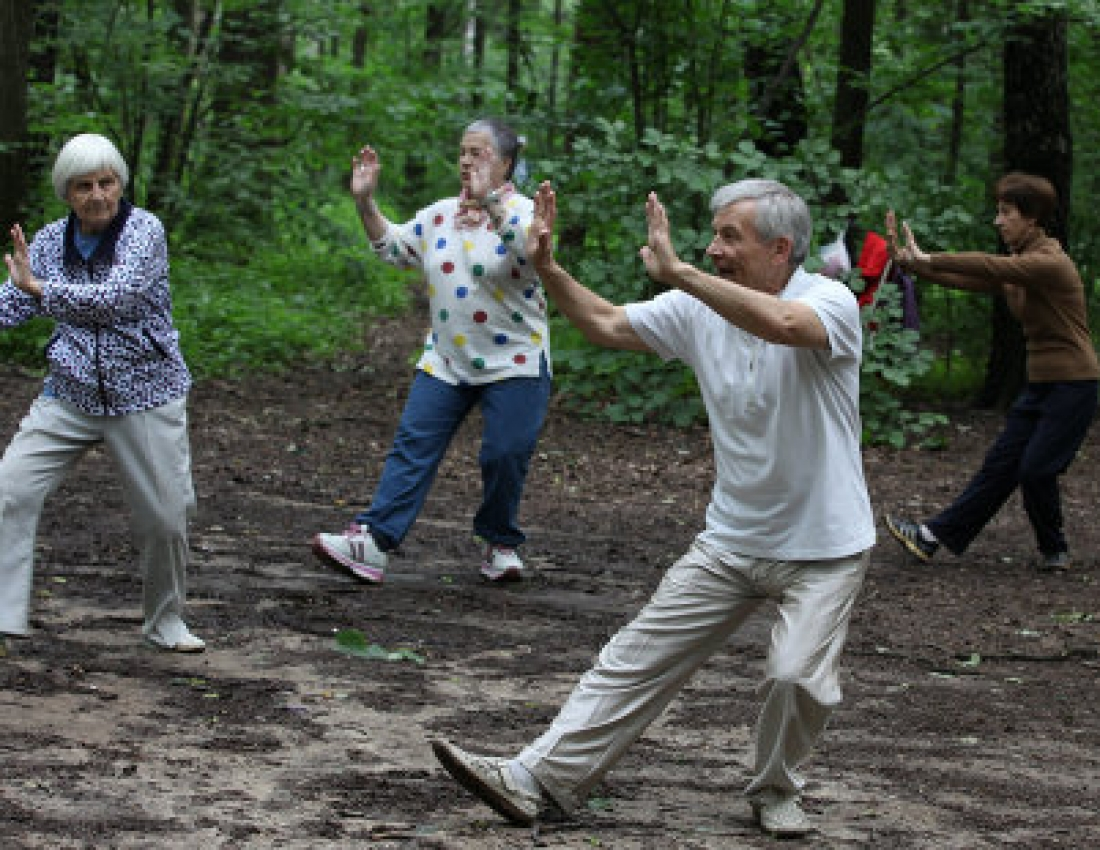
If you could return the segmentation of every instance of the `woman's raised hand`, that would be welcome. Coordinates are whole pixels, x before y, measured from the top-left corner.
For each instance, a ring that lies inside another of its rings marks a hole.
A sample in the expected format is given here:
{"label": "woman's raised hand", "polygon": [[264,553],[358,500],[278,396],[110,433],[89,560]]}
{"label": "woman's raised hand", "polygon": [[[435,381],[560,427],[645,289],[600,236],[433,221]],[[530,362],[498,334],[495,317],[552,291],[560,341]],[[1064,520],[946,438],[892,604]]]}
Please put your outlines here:
{"label": "woman's raised hand", "polygon": [[7,266],[11,282],[19,289],[37,298],[42,296],[41,284],[34,278],[30,265],[28,247],[25,236],[20,225],[16,223],[11,229],[10,233],[13,243],[13,254],[4,254],[4,261]]}
{"label": "woman's raised hand", "polygon": [[372,200],[377,187],[381,167],[379,158],[375,150],[368,145],[363,147],[352,159],[352,174],[350,184],[350,190],[353,197],[357,202],[364,202]]}
{"label": "woman's raised hand", "polygon": [[899,244],[897,226],[897,221],[895,212],[891,209],[886,212],[885,225],[888,248],[891,258],[903,266],[908,263],[926,261],[930,256],[920,249],[907,222],[902,222],[902,230],[904,238],[904,244]]}

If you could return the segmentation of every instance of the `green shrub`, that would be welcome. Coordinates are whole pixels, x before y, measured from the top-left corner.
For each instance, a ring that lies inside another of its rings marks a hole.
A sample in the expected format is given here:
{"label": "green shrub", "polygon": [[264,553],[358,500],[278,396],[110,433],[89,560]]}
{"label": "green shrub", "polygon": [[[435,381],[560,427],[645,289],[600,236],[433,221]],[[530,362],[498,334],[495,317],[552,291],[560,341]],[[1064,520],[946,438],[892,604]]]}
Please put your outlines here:
{"label": "green shrub", "polygon": [[[247,250],[247,246],[223,244],[213,237],[203,242],[172,245],[171,276],[174,321],[180,332],[183,353],[195,377],[224,377],[284,369],[303,359],[322,359],[362,346],[364,320],[371,315],[396,313],[407,307],[409,278],[372,257],[350,200],[345,199],[311,210],[311,219],[284,214],[274,240]],[[0,358],[24,367],[44,369],[43,349],[53,328],[53,321],[40,318],[0,334]]]}

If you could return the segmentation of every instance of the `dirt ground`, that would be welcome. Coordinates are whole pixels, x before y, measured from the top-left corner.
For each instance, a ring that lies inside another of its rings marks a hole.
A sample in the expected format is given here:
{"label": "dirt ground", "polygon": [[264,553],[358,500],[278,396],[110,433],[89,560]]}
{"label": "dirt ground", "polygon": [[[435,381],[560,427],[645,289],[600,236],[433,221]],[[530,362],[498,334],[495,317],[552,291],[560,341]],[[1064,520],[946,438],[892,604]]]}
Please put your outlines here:
{"label": "dirt ground", "polygon": [[[192,395],[192,443],[200,512],[194,524],[188,621],[210,646],[202,656],[179,656],[150,649],[140,641],[139,594],[124,509],[108,458],[93,452],[47,505],[39,532],[32,638],[10,642],[0,664],[0,848],[716,848],[773,846],[753,826],[742,796],[769,612],[763,612],[708,664],[659,722],[635,745],[575,820],[528,830],[508,826],[449,780],[434,763],[428,740],[443,735],[475,750],[509,755],[542,729],[603,641],[631,616],[700,527],[713,473],[706,432],[582,422],[555,409],[544,432],[522,510],[536,577],[523,585],[487,586],[477,577],[478,547],[468,530],[479,492],[476,417],[460,432],[425,510],[380,587],[359,585],[314,561],[307,542],[316,530],[338,530],[369,499],[405,393],[419,320],[384,321],[369,331],[370,351],[328,370],[310,369],[282,378],[201,384]],[[1100,842],[1100,530],[1100,427],[1065,480],[1065,508],[1076,568],[1064,574],[1038,574],[1022,508],[1013,500],[965,557],[915,565],[882,533],[845,653],[845,702],[808,769],[807,805],[819,829],[786,845],[828,848],[1083,848]],[[958,491],[999,424],[996,414],[961,412],[955,415],[950,452],[868,450],[864,459],[876,509],[928,513]],[[0,377],[0,416],[5,444],[39,386],[38,379],[10,372]],[[335,639],[343,630],[358,630],[374,652],[350,654]]]}

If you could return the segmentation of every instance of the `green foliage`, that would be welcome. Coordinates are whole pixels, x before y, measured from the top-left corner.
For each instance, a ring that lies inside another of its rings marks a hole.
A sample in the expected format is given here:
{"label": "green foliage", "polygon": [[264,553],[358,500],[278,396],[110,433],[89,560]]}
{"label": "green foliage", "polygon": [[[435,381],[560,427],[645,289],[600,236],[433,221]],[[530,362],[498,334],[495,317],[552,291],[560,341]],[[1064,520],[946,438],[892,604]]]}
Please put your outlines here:
{"label": "green foliage", "polygon": [[317,227],[311,219],[285,211],[276,214],[278,238],[248,262],[237,265],[211,262],[205,254],[198,256],[184,252],[172,263],[174,315],[185,357],[198,377],[233,375],[286,368],[302,358],[327,358],[362,345],[364,318],[371,313],[393,313],[407,306],[407,279],[375,259],[364,239],[350,199],[322,205],[314,212],[325,226]]}
{"label": "green foliage", "polygon": [[901,448],[914,438],[925,438],[925,445],[933,445],[931,438],[935,429],[948,421],[942,414],[907,410],[902,401],[915,380],[928,371],[932,361],[932,353],[919,347],[919,332],[904,327],[902,323],[901,292],[893,283],[883,283],[877,291],[875,301],[863,308],[864,339],[860,394],[860,409],[863,426],[863,442],[868,445],[885,444]]}
{"label": "green foliage", "polygon": [[[408,307],[408,277],[377,261],[369,251],[351,201],[343,197],[337,202],[319,205],[309,216],[285,209],[274,213],[278,225],[271,241],[249,259],[231,263],[214,261],[218,243],[175,244],[170,252],[174,318],[185,358],[196,377],[222,377],[285,369],[304,359],[325,359],[362,346],[364,321],[371,314],[392,314]],[[36,319],[0,335],[0,358],[31,368],[44,368],[43,349],[53,328],[52,320]]]}
{"label": "green foliage", "polygon": [[562,319],[552,323],[552,338],[555,342],[554,361],[559,398],[569,407],[585,414],[619,423],[638,423],[655,420],[682,426],[703,420],[705,413],[692,372],[678,364],[667,364],[650,354],[599,349],[589,346],[575,329]]}
{"label": "green foliage", "polygon": [[[30,84],[28,142],[37,152],[27,231],[62,214],[48,182],[48,160],[67,136],[92,129],[115,138],[134,170],[130,198],[160,214],[172,238],[173,287],[186,356],[198,375],[237,374],[359,345],[364,314],[402,308],[407,281],[370,257],[346,197],[347,167],[353,151],[370,142],[383,156],[382,199],[397,220],[456,188],[456,143],[463,125],[479,114],[501,115],[527,135],[534,174],[554,179],[562,205],[562,259],[586,284],[619,304],[658,293],[636,255],[645,238],[644,197],[655,190],[670,209],[674,242],[685,259],[704,266],[710,191],[723,182],[751,175],[780,179],[809,199],[820,245],[832,240],[853,214],[863,228],[878,229],[888,207],[910,222],[925,250],[994,249],[988,188],[1000,170],[1001,54],[1012,14],[1060,9],[1067,13],[1075,164],[1070,247],[1093,294],[1100,272],[1100,220],[1093,199],[1100,185],[1100,114],[1095,32],[1100,16],[1095,0],[989,0],[962,19],[955,4],[878,4],[863,170],[842,170],[829,146],[842,3],[823,4],[815,27],[804,29],[814,3],[706,0],[566,3],[522,6],[518,50],[510,57],[504,16],[481,15],[484,39],[472,39],[468,4],[395,0],[384,7],[352,0],[159,4],[126,0],[60,0],[56,34],[44,25],[31,52],[54,66]],[[904,410],[914,391],[930,394],[972,379],[988,350],[989,299],[922,285],[922,332],[919,343],[876,332],[865,366],[865,421],[870,435],[927,439],[929,422]],[[553,324],[559,390],[580,410],[620,421],[689,421],[703,415],[689,371],[648,356],[595,351],[560,321]],[[806,107],[809,135],[783,159],[768,157],[751,141],[793,105]],[[0,335],[0,357],[38,367],[51,323],[38,322]],[[775,71],[749,61],[762,49],[787,60],[798,97],[785,101]],[[963,121],[955,150],[953,104],[962,92]],[[762,90],[773,99],[766,115],[752,111]],[[1094,327],[1100,327],[1100,299],[1091,297]],[[517,61],[511,88],[504,83],[511,58]],[[927,357],[935,353],[933,369],[913,369]]]}
{"label": "green foliage", "polygon": [[53,321],[45,318],[35,318],[18,327],[4,330],[0,335],[0,360],[17,364],[24,368],[45,370],[44,350],[54,327]]}
{"label": "green foliage", "polygon": [[[724,156],[711,144],[700,150],[689,142],[649,130],[637,148],[622,124],[596,122],[600,135],[579,141],[569,160],[541,164],[559,187],[560,258],[578,279],[616,304],[642,300],[657,293],[639,260],[631,260],[645,240],[644,198],[654,190],[668,206],[674,241],[684,259],[706,266],[704,251],[710,237],[707,211],[711,192],[727,180],[750,176],[777,179],[805,196],[818,222],[819,242],[829,241],[855,209],[873,209],[871,199],[885,213],[884,198],[897,176],[850,172],[839,167],[836,154],[822,142],[804,141],[793,158],[770,159],[746,141]],[[681,363],[666,364],[651,355],[596,349],[563,321],[554,321],[552,333],[558,390],[566,403],[583,412],[621,422],[661,421],[680,425],[701,421],[706,415],[691,371]],[[901,327],[901,303],[895,287],[884,287],[874,307],[864,312],[865,340],[861,401],[865,442],[903,445],[912,438],[927,438],[945,417],[907,410],[903,399],[915,380],[928,371],[933,355],[920,347],[920,335]],[[922,208],[932,234],[952,233],[968,217],[949,203],[939,213]],[[838,182],[847,185],[851,206],[830,205],[828,200]],[[577,225],[583,226],[583,239],[569,243]]]}

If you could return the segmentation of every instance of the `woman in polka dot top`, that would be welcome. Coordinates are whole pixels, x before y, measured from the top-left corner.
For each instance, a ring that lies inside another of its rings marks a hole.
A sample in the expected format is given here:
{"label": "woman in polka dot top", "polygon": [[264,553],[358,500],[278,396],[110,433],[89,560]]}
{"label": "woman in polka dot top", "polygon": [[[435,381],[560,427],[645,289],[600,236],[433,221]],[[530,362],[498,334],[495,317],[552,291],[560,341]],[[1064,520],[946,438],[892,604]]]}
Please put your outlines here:
{"label": "woman in polka dot top", "polygon": [[528,467],[545,415],[551,388],[546,302],[540,281],[525,256],[526,234],[533,212],[532,200],[518,193],[511,182],[521,143],[514,130],[496,119],[480,119],[466,127],[459,146],[460,194],[421,209],[410,222],[396,226],[382,215],[374,199],[382,164],[376,151],[367,145],[352,160],[351,192],[373,249],[381,259],[399,268],[418,270],[426,281],[430,304],[431,325],[398,429],[370,507],[355,517],[347,532],[317,535],[312,544],[319,557],[366,581],[381,582],[390,551],[401,543],[417,517],[451,439],[470,410],[479,404],[484,419],[480,458],[484,497],[473,519],[474,532],[487,544],[480,572],[489,580],[522,578],[526,569],[515,549],[526,540],[518,525],[518,511]]}

